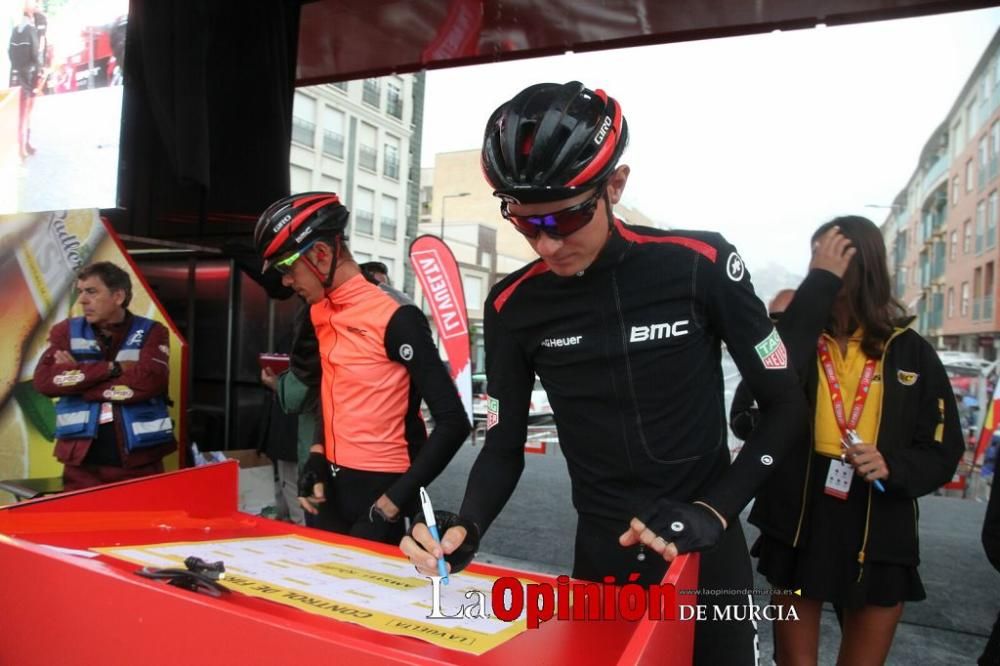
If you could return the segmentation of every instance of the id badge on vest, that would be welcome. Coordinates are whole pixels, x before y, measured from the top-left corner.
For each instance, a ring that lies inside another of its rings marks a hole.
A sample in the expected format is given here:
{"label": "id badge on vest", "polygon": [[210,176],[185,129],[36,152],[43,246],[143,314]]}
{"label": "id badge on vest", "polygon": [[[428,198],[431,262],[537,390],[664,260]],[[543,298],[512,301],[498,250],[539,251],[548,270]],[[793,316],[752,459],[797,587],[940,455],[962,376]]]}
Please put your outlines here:
{"label": "id badge on vest", "polygon": [[99,415],[99,424],[111,423],[113,420],[113,410],[111,402],[102,402]]}
{"label": "id badge on vest", "polygon": [[[870,358],[866,360],[849,414],[847,414],[839,382],[826,340],[821,337],[817,344],[818,356],[826,378],[834,415],[839,429],[844,437],[856,428],[867,400],[868,394],[876,370],[876,361]],[[830,463],[824,493],[845,501],[848,497],[851,483],[855,474],[854,467],[840,460],[833,459]]]}

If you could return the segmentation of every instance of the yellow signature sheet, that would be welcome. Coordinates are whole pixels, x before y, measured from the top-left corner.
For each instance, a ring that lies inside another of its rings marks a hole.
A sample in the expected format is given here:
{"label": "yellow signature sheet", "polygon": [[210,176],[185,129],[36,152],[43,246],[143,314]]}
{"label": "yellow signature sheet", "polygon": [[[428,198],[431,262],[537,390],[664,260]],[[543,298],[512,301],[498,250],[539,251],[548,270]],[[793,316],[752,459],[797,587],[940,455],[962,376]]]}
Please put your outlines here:
{"label": "yellow signature sheet", "polygon": [[382,632],[413,637],[444,647],[478,655],[498,646],[525,630],[524,613],[515,622],[505,622],[493,617],[490,607],[491,589],[496,577],[464,572],[450,576],[450,585],[439,585],[439,614],[459,617],[432,617],[434,597],[431,580],[419,575],[408,561],[345,545],[337,545],[296,535],[153,544],[139,546],[94,548],[98,552],[145,566],[160,568],[184,568],[184,559],[193,555],[209,562],[223,560],[226,574],[219,582],[231,590],[285,604],[334,619],[355,623]]}

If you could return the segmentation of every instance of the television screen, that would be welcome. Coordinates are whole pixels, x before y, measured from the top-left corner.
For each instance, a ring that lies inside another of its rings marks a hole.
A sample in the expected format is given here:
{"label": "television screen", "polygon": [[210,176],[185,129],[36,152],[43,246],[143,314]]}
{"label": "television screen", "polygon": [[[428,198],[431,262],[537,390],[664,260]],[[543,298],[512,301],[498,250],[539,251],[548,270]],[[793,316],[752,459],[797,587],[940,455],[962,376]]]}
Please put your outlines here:
{"label": "television screen", "polygon": [[0,2],[0,27],[6,27],[7,46],[0,55],[0,213],[115,206],[122,100],[122,72],[129,0],[27,1]]}

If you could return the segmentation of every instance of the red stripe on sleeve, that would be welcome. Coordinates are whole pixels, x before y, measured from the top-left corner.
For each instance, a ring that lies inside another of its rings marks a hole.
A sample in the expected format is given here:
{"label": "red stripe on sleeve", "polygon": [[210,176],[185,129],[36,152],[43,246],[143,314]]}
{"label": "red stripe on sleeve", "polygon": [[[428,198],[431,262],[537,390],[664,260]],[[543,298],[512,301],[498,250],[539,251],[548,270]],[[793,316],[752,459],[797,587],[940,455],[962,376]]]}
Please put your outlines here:
{"label": "red stripe on sleeve", "polygon": [[493,305],[496,311],[499,312],[518,286],[524,281],[530,278],[548,271],[548,267],[543,261],[539,261],[527,271],[518,279],[501,292],[494,301]]}
{"label": "red stripe on sleeve", "polygon": [[717,252],[716,248],[705,242],[695,239],[676,235],[672,236],[653,236],[640,234],[626,228],[622,225],[621,221],[616,219],[615,224],[619,234],[626,240],[638,243],[664,243],[681,245],[690,249],[704,256],[714,263],[717,259]]}

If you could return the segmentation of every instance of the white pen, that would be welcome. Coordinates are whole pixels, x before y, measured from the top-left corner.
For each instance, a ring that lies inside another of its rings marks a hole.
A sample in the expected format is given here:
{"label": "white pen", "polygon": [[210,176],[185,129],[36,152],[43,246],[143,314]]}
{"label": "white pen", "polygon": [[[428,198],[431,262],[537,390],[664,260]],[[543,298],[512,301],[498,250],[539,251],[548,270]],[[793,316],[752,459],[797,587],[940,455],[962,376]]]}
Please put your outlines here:
{"label": "white pen", "polygon": [[[440,536],[438,531],[434,514],[434,510],[429,496],[424,487],[420,487],[419,492],[421,504],[427,526],[434,540],[440,544]],[[437,560],[438,571],[443,583],[448,584],[449,580],[445,561],[443,557]]]}

